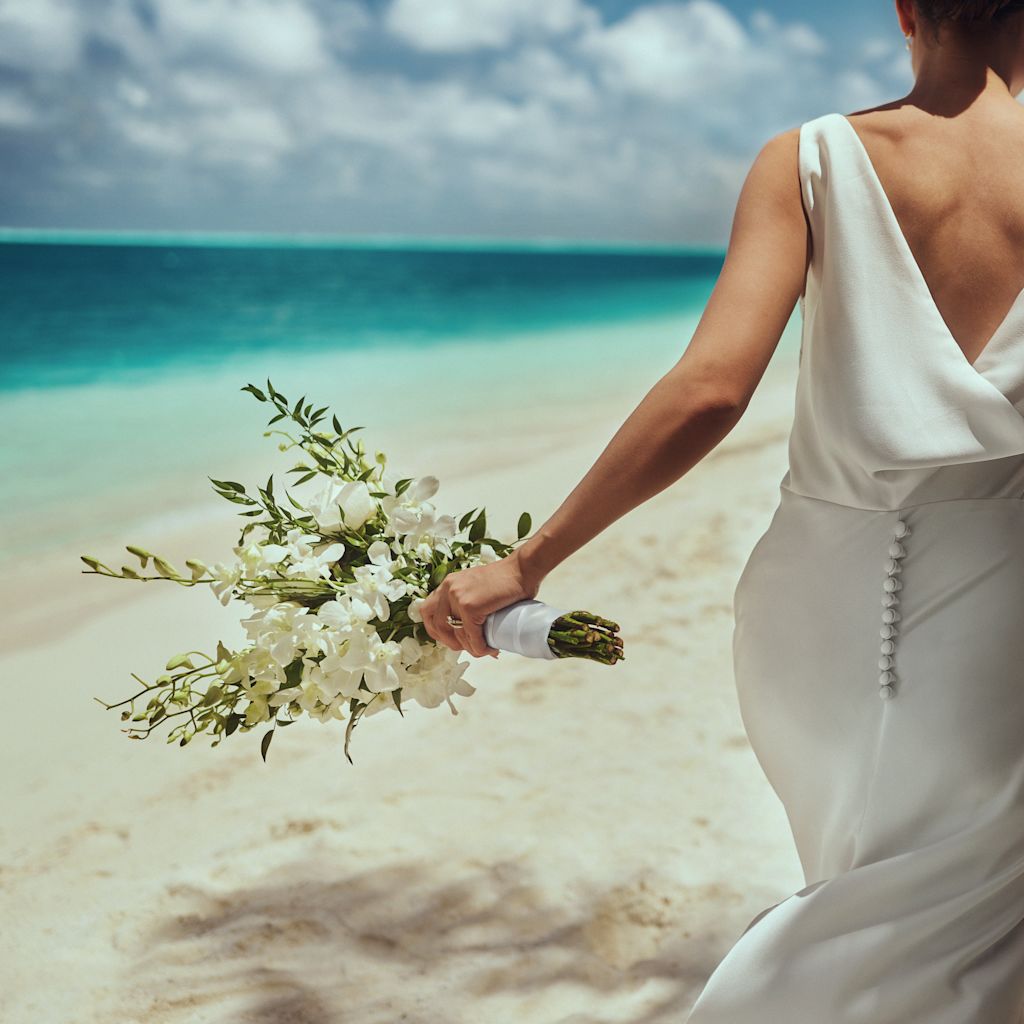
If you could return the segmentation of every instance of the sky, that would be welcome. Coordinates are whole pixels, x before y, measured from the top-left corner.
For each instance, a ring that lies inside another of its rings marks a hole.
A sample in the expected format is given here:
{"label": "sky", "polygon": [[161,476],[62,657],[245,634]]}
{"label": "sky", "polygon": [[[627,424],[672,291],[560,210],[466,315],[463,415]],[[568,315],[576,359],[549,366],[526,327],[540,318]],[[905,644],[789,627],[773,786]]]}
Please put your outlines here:
{"label": "sky", "polygon": [[850,112],[904,95],[913,82],[892,0],[837,4],[806,0],[646,2],[631,0],[0,0],[0,226],[100,230],[303,233],[606,240],[724,246],[742,181],[759,148],[775,134],[828,111]]}

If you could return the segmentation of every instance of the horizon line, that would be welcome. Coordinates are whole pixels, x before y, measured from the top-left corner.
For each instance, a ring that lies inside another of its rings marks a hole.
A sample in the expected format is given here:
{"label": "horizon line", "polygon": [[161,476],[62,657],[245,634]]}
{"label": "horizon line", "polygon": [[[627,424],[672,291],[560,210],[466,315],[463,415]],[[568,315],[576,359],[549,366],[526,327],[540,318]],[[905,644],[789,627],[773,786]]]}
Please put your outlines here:
{"label": "horizon line", "polygon": [[186,231],[174,230],[45,228],[0,226],[0,242],[117,245],[174,243],[182,245],[235,247],[388,248],[482,251],[488,249],[535,251],[591,251],[657,253],[687,255],[721,255],[726,251],[724,246],[600,239],[586,240],[547,236],[521,238],[463,235],[338,234],[303,232]]}

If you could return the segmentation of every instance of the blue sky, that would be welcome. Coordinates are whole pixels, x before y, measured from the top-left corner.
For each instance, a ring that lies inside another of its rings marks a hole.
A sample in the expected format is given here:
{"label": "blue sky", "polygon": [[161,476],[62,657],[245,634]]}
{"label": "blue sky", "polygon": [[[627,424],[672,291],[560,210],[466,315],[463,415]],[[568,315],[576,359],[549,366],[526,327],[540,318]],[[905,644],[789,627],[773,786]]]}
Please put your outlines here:
{"label": "blue sky", "polygon": [[903,95],[913,83],[892,0],[846,4],[697,0],[651,3],[628,0],[0,0],[0,225],[15,227],[536,237],[724,245],[741,181],[760,145],[774,134],[828,110],[852,111]]}

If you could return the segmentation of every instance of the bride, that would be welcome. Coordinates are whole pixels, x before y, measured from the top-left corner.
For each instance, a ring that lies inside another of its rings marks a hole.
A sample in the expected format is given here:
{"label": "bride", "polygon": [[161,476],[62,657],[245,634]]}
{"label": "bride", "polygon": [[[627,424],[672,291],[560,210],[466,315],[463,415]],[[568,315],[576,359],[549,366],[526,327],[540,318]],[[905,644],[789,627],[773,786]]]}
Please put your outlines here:
{"label": "bride", "polygon": [[907,96],[848,116],[830,110],[768,140],[755,158],[740,193],[723,268],[695,332],[675,366],[657,381],[550,519],[505,559],[449,575],[421,606],[424,626],[438,642],[478,657],[492,655],[481,628],[488,613],[536,594],[548,573],[617,519],[677,481],[723,439],[742,416],[797,303],[803,324],[794,416],[777,508],[744,567],[735,589],[733,646],[736,692],[750,744],[788,817],[807,884],[753,919],[711,976],[686,1019],[694,1024],[1016,1024],[1024,1020],[1024,310],[1024,111],[1015,97],[1024,89],[1024,0],[895,0],[915,80]]}

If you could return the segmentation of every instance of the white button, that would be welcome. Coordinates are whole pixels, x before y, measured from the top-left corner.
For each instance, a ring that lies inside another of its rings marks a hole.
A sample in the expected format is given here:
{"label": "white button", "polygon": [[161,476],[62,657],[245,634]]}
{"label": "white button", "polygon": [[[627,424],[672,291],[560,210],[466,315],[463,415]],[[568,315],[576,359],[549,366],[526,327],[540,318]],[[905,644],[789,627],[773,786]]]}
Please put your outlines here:
{"label": "white button", "polygon": [[893,575],[902,571],[902,567],[897,559],[893,558],[889,558],[885,564],[886,571],[889,575]]}
{"label": "white button", "polygon": [[881,600],[883,607],[892,607],[899,604],[899,598],[893,593],[885,593]]}
{"label": "white button", "polygon": [[899,620],[900,616],[896,610],[892,608],[885,610],[882,615],[883,622],[892,623]]}
{"label": "white button", "polygon": [[895,660],[889,655],[884,654],[879,658],[878,665],[880,670],[884,670],[892,668]]}
{"label": "white button", "polygon": [[893,687],[890,685],[884,685],[879,688],[879,694],[880,698],[887,700],[891,698],[893,694]]}
{"label": "white button", "polygon": [[897,541],[893,541],[889,546],[888,550],[889,554],[895,558],[900,558],[906,554],[906,549]]}
{"label": "white button", "polygon": [[881,654],[893,654],[895,650],[895,643],[890,639],[885,639],[880,646]]}
{"label": "white button", "polygon": [[880,630],[880,634],[883,639],[889,639],[897,635],[897,631],[894,626],[885,623]]}
{"label": "white button", "polygon": [[896,676],[892,671],[887,670],[880,672],[879,683],[883,685],[889,684],[895,681]]}
{"label": "white button", "polygon": [[889,593],[899,590],[902,586],[899,580],[894,577],[887,577],[883,583],[883,590]]}
{"label": "white button", "polygon": [[902,537],[908,534],[909,530],[905,521],[898,519],[894,527],[894,534],[897,538]]}

